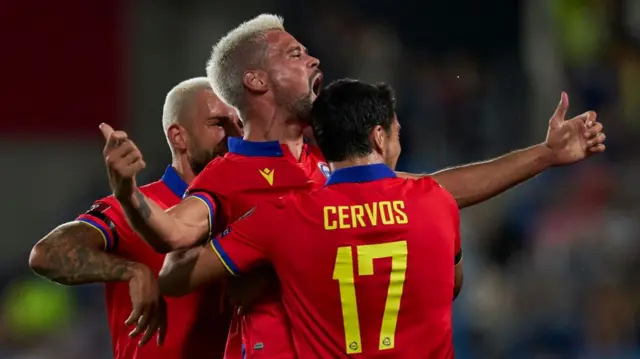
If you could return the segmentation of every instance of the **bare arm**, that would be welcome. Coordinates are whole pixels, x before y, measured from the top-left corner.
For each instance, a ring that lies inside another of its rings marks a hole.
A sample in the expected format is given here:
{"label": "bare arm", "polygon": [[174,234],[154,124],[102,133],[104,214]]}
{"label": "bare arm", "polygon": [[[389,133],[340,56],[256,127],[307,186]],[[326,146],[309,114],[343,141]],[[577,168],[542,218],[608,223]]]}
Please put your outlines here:
{"label": "bare arm", "polygon": [[447,169],[431,174],[432,178],[450,192],[456,201],[460,209],[483,202],[533,177],[552,166],[552,152],[544,145],[538,145],[529,148],[513,152],[491,160]]}
{"label": "bare arm", "polygon": [[211,243],[205,245],[190,249],[178,251],[168,254],[159,275],[160,292],[164,295],[169,296],[182,296],[187,294],[205,284],[230,275],[216,254],[210,247]]}
{"label": "bare arm", "polygon": [[59,226],[38,242],[31,251],[29,264],[33,271],[40,275],[58,283],[66,285],[74,285],[98,282],[107,282],[128,281],[135,276],[136,272],[148,270],[144,265],[121,258],[104,252],[104,240],[98,230],[82,222],[70,222]]}
{"label": "bare arm", "polygon": [[[546,139],[544,143],[525,149],[516,151],[492,160],[448,169],[430,175],[454,196],[459,208],[471,206],[491,198],[526,180],[531,178],[552,166],[570,164],[583,160],[593,154],[603,152],[606,148],[604,144],[606,137],[601,123],[596,122],[597,116],[595,112],[589,111],[565,121],[565,117],[569,104],[568,95],[563,92],[557,108],[550,120]],[[399,173],[401,177],[415,178],[421,175]]]}
{"label": "bare arm", "polygon": [[210,210],[207,204],[197,198],[189,197],[174,207],[165,212],[153,201],[144,196],[139,190],[135,191],[132,197],[124,200],[119,200],[131,225],[154,250],[161,253],[167,253],[174,250],[191,247],[210,234]]}

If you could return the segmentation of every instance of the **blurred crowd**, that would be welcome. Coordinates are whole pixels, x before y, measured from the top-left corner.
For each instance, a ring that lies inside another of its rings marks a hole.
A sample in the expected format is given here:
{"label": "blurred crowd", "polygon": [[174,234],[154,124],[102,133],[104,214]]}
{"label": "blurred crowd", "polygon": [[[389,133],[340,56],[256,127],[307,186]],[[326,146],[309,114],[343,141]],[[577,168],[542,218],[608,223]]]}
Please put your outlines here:
{"label": "blurred crowd", "polygon": [[[452,165],[490,158],[544,140],[546,125],[563,89],[569,92],[572,116],[590,108],[597,111],[608,135],[606,154],[570,168],[558,167],[487,203],[463,211],[462,231],[466,283],[454,309],[457,358],[640,358],[640,290],[634,279],[640,268],[640,176],[638,163],[640,150],[640,0],[564,0],[494,1],[396,2],[391,9],[388,2],[355,0],[296,2],[283,0],[281,6],[287,28],[318,57],[329,80],[347,76],[374,82],[383,81],[393,84],[398,95],[403,148],[400,170],[426,172]],[[67,289],[24,273],[20,280],[4,281],[0,306],[0,358],[111,358],[101,286]],[[86,207],[102,193],[77,198]],[[77,213],[61,210],[68,220]]]}

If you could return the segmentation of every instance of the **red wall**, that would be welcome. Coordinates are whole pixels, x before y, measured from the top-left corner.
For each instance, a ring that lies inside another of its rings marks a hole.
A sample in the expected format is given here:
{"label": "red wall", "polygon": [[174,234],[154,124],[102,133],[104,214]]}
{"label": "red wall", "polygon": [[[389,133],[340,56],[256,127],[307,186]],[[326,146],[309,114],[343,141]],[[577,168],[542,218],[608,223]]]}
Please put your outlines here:
{"label": "red wall", "polygon": [[97,125],[104,121],[121,127],[125,115],[126,87],[126,71],[125,11],[124,0],[72,0],[58,1],[0,0],[0,134],[39,135],[50,133],[67,136],[81,136],[98,134]]}

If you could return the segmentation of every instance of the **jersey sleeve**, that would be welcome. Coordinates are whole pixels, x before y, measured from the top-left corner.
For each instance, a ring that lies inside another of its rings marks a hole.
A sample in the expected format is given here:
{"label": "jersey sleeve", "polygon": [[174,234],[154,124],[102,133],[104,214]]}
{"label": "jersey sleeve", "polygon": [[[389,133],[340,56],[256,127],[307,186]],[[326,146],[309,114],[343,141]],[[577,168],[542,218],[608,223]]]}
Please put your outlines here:
{"label": "jersey sleeve", "polygon": [[444,199],[444,204],[447,208],[452,218],[452,230],[454,234],[454,264],[458,264],[462,259],[460,224],[460,210],[453,196],[448,191],[429,176],[426,176],[416,180],[421,182],[426,191],[436,190],[442,194]]}
{"label": "jersey sleeve", "polygon": [[119,207],[104,199],[96,201],[90,209],[76,218],[76,221],[82,222],[96,229],[101,235],[104,241],[104,251],[114,251],[117,249],[120,238],[120,234],[123,230],[118,230],[119,227],[128,226],[122,212]]}
{"label": "jersey sleeve", "polygon": [[228,225],[227,216],[223,215],[228,211],[223,210],[226,208],[221,200],[222,196],[219,195],[219,191],[216,185],[220,180],[220,178],[216,178],[215,174],[214,160],[208,164],[202,172],[195,177],[183,198],[193,198],[202,202],[208,210],[209,226],[209,233],[208,238],[212,238],[223,230]]}
{"label": "jersey sleeve", "polygon": [[[458,207],[454,199],[452,207],[452,215],[454,219],[453,223],[454,227],[453,229],[455,234],[454,241],[454,247],[455,251],[454,264],[457,265],[462,259],[461,241],[460,226],[460,212]],[[446,193],[451,196],[448,192]]]}
{"label": "jersey sleeve", "polygon": [[279,212],[273,204],[264,204],[251,209],[228,227],[218,238],[214,238],[211,242],[211,247],[225,267],[231,274],[236,275],[249,271],[252,267],[269,261],[271,244],[276,240],[274,230],[279,222],[280,210]]}

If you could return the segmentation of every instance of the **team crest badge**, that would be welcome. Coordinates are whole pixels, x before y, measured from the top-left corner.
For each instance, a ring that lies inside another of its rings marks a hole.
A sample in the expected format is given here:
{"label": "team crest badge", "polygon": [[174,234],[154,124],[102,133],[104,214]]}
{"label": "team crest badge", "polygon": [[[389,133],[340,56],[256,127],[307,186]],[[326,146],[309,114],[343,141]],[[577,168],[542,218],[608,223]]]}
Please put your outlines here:
{"label": "team crest badge", "polygon": [[318,164],[319,169],[322,173],[324,176],[328,178],[331,174],[331,170],[327,164],[328,163],[320,162]]}

